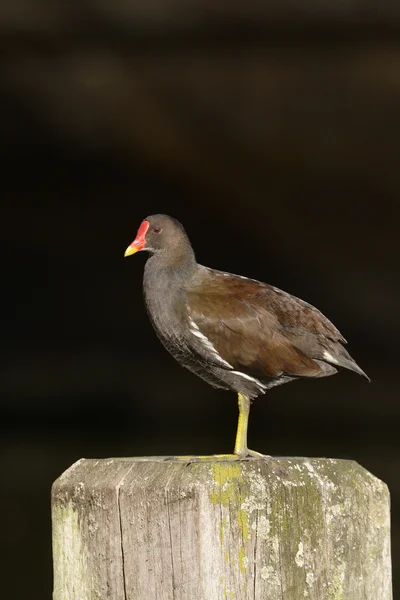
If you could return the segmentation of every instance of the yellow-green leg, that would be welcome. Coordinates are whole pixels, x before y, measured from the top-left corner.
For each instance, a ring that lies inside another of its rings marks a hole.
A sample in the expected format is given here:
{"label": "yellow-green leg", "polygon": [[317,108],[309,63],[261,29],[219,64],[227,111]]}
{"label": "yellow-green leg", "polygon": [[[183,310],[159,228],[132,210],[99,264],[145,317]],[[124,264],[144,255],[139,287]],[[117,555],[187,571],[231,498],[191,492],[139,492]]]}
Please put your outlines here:
{"label": "yellow-green leg", "polygon": [[244,458],[250,456],[256,458],[262,458],[265,456],[255,451],[247,449],[247,438],[248,424],[250,409],[250,398],[244,394],[238,393],[238,400],[239,414],[237,431],[234,449],[234,454],[241,458]]}
{"label": "yellow-green leg", "polygon": [[187,456],[165,457],[166,460],[173,458],[177,460],[191,462],[217,460],[238,460],[251,457],[254,458],[266,458],[267,456],[252,450],[249,450],[247,446],[247,434],[250,409],[250,398],[243,394],[239,393],[238,398],[239,416],[234,450],[233,454],[222,454],[207,456]]}

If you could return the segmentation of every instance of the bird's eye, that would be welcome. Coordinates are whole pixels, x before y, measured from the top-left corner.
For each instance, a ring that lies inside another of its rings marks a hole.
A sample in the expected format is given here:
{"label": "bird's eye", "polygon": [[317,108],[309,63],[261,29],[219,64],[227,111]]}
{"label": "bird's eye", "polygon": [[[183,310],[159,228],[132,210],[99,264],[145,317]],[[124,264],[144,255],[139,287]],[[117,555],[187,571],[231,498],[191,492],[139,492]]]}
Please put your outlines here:
{"label": "bird's eye", "polygon": [[154,227],[153,230],[154,233],[159,233],[161,232],[161,228],[159,227]]}

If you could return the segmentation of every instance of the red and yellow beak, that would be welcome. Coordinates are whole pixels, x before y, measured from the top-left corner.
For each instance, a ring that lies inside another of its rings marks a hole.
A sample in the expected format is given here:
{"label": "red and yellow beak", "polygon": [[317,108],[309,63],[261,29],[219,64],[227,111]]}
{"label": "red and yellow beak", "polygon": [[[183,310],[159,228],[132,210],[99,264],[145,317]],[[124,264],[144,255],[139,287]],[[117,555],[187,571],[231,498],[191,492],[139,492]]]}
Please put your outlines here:
{"label": "red and yellow beak", "polygon": [[135,239],[128,247],[125,252],[124,256],[126,257],[144,249],[146,241],[145,237],[150,224],[149,222],[145,220],[142,223],[138,231],[137,235]]}

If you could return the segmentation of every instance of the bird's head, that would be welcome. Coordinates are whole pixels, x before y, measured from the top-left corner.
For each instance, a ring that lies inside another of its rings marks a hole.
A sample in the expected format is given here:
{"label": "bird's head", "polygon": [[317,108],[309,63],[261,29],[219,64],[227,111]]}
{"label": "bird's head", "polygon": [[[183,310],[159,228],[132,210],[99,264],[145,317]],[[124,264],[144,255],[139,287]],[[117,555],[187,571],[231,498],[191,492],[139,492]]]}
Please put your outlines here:
{"label": "bird's head", "polygon": [[151,252],[153,254],[158,254],[180,246],[188,242],[186,234],[181,224],[173,218],[166,215],[159,214],[147,217],[141,224],[138,230],[136,237],[126,250],[124,256],[127,257],[139,251],[144,250]]}

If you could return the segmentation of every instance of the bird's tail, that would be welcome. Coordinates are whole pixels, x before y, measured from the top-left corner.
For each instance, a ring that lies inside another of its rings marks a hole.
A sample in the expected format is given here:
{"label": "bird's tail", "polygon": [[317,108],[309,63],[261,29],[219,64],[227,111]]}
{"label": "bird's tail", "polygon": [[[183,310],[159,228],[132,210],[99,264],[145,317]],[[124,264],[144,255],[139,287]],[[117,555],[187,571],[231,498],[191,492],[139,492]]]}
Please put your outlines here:
{"label": "bird's tail", "polygon": [[365,378],[369,382],[371,381],[367,374],[363,371],[348,353],[341,345],[340,347],[340,353],[336,353],[334,354],[327,350],[323,351],[323,360],[329,363],[352,371]]}

